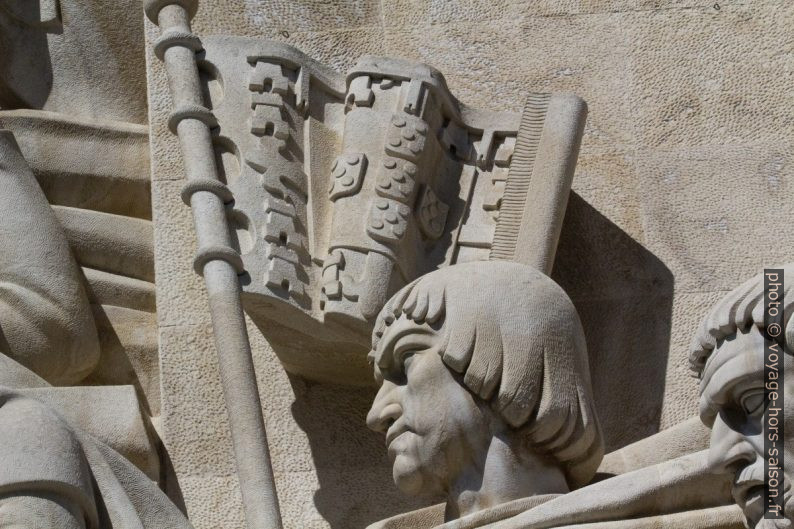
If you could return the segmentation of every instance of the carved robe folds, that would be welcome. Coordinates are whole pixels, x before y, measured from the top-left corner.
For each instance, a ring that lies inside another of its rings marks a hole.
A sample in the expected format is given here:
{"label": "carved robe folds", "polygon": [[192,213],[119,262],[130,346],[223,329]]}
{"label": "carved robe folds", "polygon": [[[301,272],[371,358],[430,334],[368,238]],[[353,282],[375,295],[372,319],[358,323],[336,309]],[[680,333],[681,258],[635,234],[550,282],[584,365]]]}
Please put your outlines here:
{"label": "carved robe folds", "polygon": [[157,487],[154,480],[159,478],[159,459],[140,411],[137,395],[132,386],[52,387],[50,383],[71,384],[80,382],[97,365],[99,354],[97,332],[78,269],[60,226],[10,132],[0,130],[0,173],[5,191],[0,194],[0,316],[0,523],[16,527],[53,527],[141,529],[146,528],[190,528],[183,515]]}
{"label": "carved robe folds", "polygon": [[[0,521],[21,527],[62,528],[171,529],[187,529],[191,527],[183,515],[149,477],[106,443],[78,428],[86,419],[79,416],[67,418],[53,393],[63,389],[49,391],[14,390],[0,386]],[[109,426],[119,419],[98,413],[96,408],[87,405],[85,397],[79,404],[90,409],[96,432],[128,441],[142,432],[133,430],[109,431]],[[51,523],[59,509],[70,511],[69,524]],[[122,402],[135,407],[134,393],[130,389],[131,399]],[[87,397],[98,398],[96,392],[86,391]],[[119,392],[105,391],[116,398]]]}
{"label": "carved robe folds", "polygon": [[716,479],[706,467],[707,452],[703,451],[670,461],[611,478],[563,495],[529,497],[491,508],[445,523],[443,504],[393,517],[370,525],[367,529],[395,529],[405,527],[420,529],[470,529],[484,527],[491,529],[549,529],[554,528],[613,529],[744,529],[741,510],[730,501],[730,479]]}

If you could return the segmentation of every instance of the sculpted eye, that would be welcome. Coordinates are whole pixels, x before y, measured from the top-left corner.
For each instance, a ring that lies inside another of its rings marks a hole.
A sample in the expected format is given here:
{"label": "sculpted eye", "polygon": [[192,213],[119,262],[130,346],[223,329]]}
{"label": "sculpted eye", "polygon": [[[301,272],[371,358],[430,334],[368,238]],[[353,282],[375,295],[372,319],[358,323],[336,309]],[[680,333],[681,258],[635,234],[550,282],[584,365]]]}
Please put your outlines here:
{"label": "sculpted eye", "polygon": [[743,410],[746,415],[751,416],[756,414],[763,410],[765,402],[765,394],[763,390],[754,390],[756,391],[751,391],[744,394],[741,399],[741,405]]}
{"label": "sculpted eye", "polygon": [[415,355],[415,351],[406,351],[402,357],[402,363],[404,367],[404,372],[408,370],[413,360]]}

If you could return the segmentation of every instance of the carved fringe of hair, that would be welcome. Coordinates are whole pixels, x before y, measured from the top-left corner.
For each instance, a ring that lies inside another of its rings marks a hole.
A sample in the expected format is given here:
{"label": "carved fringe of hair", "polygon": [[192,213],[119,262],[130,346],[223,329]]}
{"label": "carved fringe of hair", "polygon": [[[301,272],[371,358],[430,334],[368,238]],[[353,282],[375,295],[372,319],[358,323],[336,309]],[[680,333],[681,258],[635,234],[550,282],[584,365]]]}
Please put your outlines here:
{"label": "carved fringe of hair", "polygon": [[[752,278],[730,292],[712,308],[711,312],[703,319],[692,341],[690,348],[690,367],[697,377],[701,377],[706,364],[711,355],[716,348],[719,341],[734,334],[738,331],[746,332],[752,324],[762,329],[763,325],[764,278],[763,273]],[[794,312],[794,265],[790,264],[783,267],[784,275],[790,278],[784,285],[783,321],[785,342],[782,335],[778,341],[781,345],[794,344],[794,320],[791,316]]]}
{"label": "carved fringe of hair", "polygon": [[[447,295],[445,281],[432,281],[419,278],[399,291],[384,308],[376,323],[370,360],[374,361],[378,345],[387,328],[403,314],[417,323],[435,323],[444,315],[442,359],[448,367],[463,376],[464,383],[470,391],[491,405],[512,428],[526,427],[525,434],[534,448],[553,457],[566,467],[572,487],[584,485],[592,478],[603,455],[603,442],[590,390],[589,369],[587,365],[569,365],[587,352],[583,331],[577,317],[570,335],[559,333],[543,309],[531,315],[535,338],[528,342],[506,343],[495,317],[478,317],[469,304],[458,302],[456,306],[446,307]],[[515,350],[527,349],[526,356],[504,355],[504,349]],[[553,354],[562,350],[572,351],[567,355]],[[585,379],[579,380],[574,376],[578,374]]]}

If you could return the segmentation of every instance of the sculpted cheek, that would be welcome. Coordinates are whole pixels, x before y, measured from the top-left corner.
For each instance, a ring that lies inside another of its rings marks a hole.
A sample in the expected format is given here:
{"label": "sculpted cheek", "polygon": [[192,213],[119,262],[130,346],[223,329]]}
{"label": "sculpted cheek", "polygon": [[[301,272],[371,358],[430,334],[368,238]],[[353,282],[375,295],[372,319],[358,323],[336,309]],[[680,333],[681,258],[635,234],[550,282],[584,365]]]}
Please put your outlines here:
{"label": "sculpted cheek", "polygon": [[415,427],[417,431],[426,432],[436,427],[439,420],[445,416],[446,402],[443,387],[430,370],[422,369],[412,369],[406,390],[404,402],[404,413],[408,421]]}

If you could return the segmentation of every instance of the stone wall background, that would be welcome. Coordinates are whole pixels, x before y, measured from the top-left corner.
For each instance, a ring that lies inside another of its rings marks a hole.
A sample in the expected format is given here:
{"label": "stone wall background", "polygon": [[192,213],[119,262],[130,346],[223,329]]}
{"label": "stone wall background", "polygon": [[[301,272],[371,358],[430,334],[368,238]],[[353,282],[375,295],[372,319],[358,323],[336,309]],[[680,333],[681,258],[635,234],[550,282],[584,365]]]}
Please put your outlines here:
{"label": "stone wall background", "polygon": [[[693,416],[696,411],[697,383],[688,375],[688,343],[701,317],[722,294],[767,266],[794,259],[792,158],[794,135],[794,5],[787,1],[621,0],[515,1],[511,0],[389,1],[202,0],[193,27],[197,35],[232,34],[284,41],[343,72],[362,54],[392,55],[427,62],[443,72],[453,93],[465,104],[484,109],[519,111],[528,91],[572,91],[588,101],[590,112],[554,273],[579,308],[588,339],[595,389],[609,447],[615,449]],[[191,519],[198,529],[244,527],[203,285],[190,265],[195,245],[190,211],[178,199],[183,171],[177,142],[164,125],[171,102],[162,66],[147,43],[158,307],[165,439]],[[266,344],[250,326],[285,528],[354,528],[419,505],[401,497],[393,486],[382,440],[365,429],[364,418],[374,391],[310,383],[287,376]],[[159,32],[146,21],[149,44]]]}

